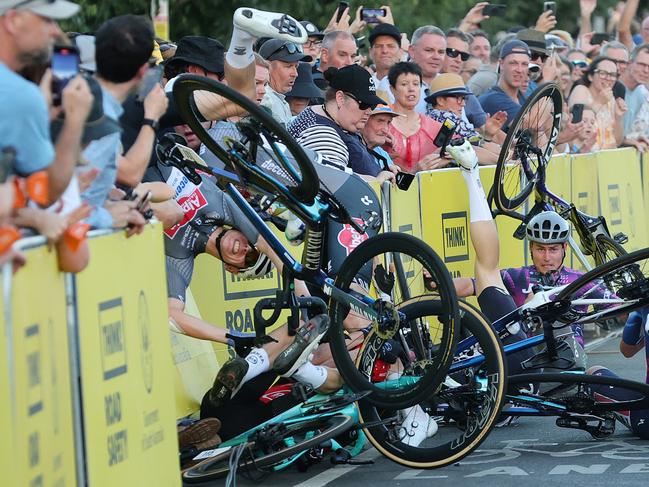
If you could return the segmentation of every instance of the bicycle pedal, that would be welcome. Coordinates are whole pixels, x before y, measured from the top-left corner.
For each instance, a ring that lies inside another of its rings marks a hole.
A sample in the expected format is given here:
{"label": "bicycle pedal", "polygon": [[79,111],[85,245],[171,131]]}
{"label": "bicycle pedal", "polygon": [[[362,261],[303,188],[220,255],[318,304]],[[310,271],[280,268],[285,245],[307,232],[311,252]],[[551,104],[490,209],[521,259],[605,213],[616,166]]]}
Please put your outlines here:
{"label": "bicycle pedal", "polygon": [[628,241],[629,240],[627,235],[621,232],[619,232],[613,236],[613,238],[618,244],[622,245],[627,243]]}

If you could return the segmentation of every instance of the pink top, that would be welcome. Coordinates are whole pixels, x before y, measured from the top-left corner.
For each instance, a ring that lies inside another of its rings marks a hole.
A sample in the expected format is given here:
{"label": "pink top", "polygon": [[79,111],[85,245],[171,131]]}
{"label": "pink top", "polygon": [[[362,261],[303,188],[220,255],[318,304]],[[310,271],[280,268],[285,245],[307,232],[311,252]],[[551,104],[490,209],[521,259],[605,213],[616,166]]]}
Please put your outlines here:
{"label": "pink top", "polygon": [[392,125],[390,125],[390,133],[394,139],[394,143],[391,147],[386,145],[383,147],[393,159],[394,163],[398,165],[407,172],[416,172],[416,164],[424,157],[434,152],[439,149],[433,142],[441,127],[442,123],[432,120],[430,117],[420,114],[420,128],[418,132],[408,137],[405,136]]}

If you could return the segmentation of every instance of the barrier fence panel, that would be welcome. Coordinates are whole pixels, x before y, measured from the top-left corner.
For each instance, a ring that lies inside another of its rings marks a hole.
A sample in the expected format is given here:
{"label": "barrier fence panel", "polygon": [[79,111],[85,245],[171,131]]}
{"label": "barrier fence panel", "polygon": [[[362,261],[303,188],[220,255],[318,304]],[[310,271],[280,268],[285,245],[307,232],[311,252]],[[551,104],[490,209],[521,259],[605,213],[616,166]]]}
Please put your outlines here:
{"label": "barrier fence panel", "polygon": [[[11,263],[4,267],[5,279],[4,285],[6,313],[5,329],[8,348],[3,347],[2,356],[9,361],[7,369],[9,373],[2,381],[8,379],[8,389],[2,384],[3,399],[3,462],[8,460],[12,462],[3,472],[4,485],[21,486],[77,486],[75,456],[71,376],[69,361],[65,276],[58,271],[56,255],[43,245],[44,239],[37,237],[19,242],[15,248],[24,249],[27,264],[16,274],[11,276]],[[5,430],[6,420],[5,411],[10,411],[10,426]],[[10,396],[3,397],[7,389]]]}
{"label": "barrier fence panel", "polygon": [[[4,279],[0,279],[0,321],[2,328],[0,335],[0,400],[4,406],[0,410],[0,431],[4,432],[5,439],[0,442],[0,471],[5,473],[5,482],[9,485],[18,485],[18,471],[15,467],[16,465],[14,455],[14,436],[15,432],[13,426],[14,407],[13,400],[14,394],[9,375],[13,367],[13,345],[9,351],[9,342],[7,335],[13,331],[7,328],[7,321],[5,318]],[[11,279],[11,271],[10,266],[5,266],[9,279]]]}
{"label": "barrier fence panel", "polygon": [[76,277],[77,309],[87,475],[89,487],[123,485],[180,487],[173,382],[174,371],[169,337],[163,243],[161,225],[148,228],[139,236],[127,240],[123,232],[89,240],[92,258],[88,267]]}
{"label": "barrier fence panel", "polygon": [[649,215],[649,153],[643,153],[642,156],[642,180],[643,188],[644,206],[645,208],[644,217],[639,218],[642,223],[647,221],[646,215]]}
{"label": "barrier fence panel", "polygon": [[644,206],[640,166],[638,154],[634,149],[617,149],[619,150],[604,151],[597,153],[597,158],[601,212],[606,218],[611,235],[621,232],[628,236],[629,240],[625,247],[627,251],[636,250],[647,246],[647,232],[646,225],[643,220]]}
{"label": "barrier fence panel", "polygon": [[[592,216],[597,216],[601,214],[600,203],[597,154],[579,154],[572,156],[570,166],[571,188],[570,198],[565,200],[572,202],[578,210]],[[569,257],[570,267],[583,271],[586,270],[577,258],[571,252]],[[577,234],[573,230],[573,237],[579,243]]]}

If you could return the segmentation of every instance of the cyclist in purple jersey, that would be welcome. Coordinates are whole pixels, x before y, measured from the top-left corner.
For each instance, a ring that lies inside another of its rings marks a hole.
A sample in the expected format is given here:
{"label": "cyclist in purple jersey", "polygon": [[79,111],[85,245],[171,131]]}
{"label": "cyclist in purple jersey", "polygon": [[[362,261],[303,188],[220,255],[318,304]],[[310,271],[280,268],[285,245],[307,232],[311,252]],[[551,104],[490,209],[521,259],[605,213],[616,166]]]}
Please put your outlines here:
{"label": "cyclist in purple jersey", "polygon": [[[620,343],[620,351],[627,358],[631,358],[644,348],[646,360],[646,383],[649,383],[649,347],[646,340],[647,332],[647,317],[649,313],[649,306],[630,313],[622,333],[622,339]],[[649,409],[622,412],[624,423],[636,436],[644,439],[649,439]],[[592,393],[605,397],[613,401],[624,401],[633,399],[632,392],[620,388],[599,386],[592,388]],[[613,371],[601,366],[593,366],[586,372],[590,374],[607,377],[618,377]]]}

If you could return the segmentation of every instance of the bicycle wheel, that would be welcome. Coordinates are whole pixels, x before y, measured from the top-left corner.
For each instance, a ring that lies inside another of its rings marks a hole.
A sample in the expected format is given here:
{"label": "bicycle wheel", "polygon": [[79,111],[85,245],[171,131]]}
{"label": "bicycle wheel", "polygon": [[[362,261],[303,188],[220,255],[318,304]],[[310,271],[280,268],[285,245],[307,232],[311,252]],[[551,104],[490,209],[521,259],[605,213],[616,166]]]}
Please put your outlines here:
{"label": "bicycle wheel", "polygon": [[[330,299],[330,313],[331,321],[329,339],[333,357],[337,367],[345,381],[354,391],[371,391],[367,399],[374,404],[384,407],[405,407],[415,403],[438,388],[445,376],[452,359],[456,338],[456,325],[458,318],[457,298],[450,274],[438,256],[426,243],[412,236],[399,233],[385,233],[373,237],[360,244],[345,260],[335,281],[336,288],[361,294],[368,294],[376,299],[374,306],[380,317],[372,322],[362,317],[359,313],[334,299]],[[371,381],[372,370],[364,365],[357,367],[347,347],[345,325],[351,330],[372,329],[386,340],[397,336],[397,332],[402,326],[417,335],[417,343],[422,343],[423,349],[411,349],[412,354],[399,362],[401,377],[400,383],[388,391]],[[428,299],[424,289],[424,276],[433,280],[441,303],[435,316],[410,318],[404,305]],[[404,289],[396,277],[394,259],[399,259],[407,285]],[[429,366],[421,367],[418,362],[429,361]]]}
{"label": "bicycle wheel", "polygon": [[596,266],[600,266],[604,263],[612,260],[627,253],[625,249],[617,242],[612,238],[607,235],[597,235],[595,241],[596,242],[594,256]]}
{"label": "bicycle wheel", "polygon": [[[318,178],[312,162],[303,149],[273,117],[251,100],[227,86],[214,80],[202,76],[183,74],[175,81],[173,89],[174,97],[179,113],[209,151],[213,153],[228,167],[235,168],[244,179],[243,184],[251,184],[266,192],[284,194],[289,190],[291,195],[303,203],[312,203],[319,190]],[[201,124],[202,117],[199,113],[194,99],[208,100],[210,106],[224,118],[247,112],[248,116],[235,124],[236,128],[228,127],[225,131],[228,135],[215,140]],[[272,168],[268,166],[270,160],[273,164]],[[288,151],[289,158],[283,149]]]}
{"label": "bicycle wheel", "polygon": [[[266,469],[278,464],[287,459],[318,445],[347,431],[354,423],[354,418],[347,415],[337,414],[332,416],[320,417],[283,425],[278,431],[262,437],[263,428],[249,436],[250,443],[236,465],[237,472],[243,472]],[[198,483],[222,477],[228,474],[231,468],[231,463],[234,447],[233,448],[201,462],[182,472],[183,480],[188,483]]]}
{"label": "bicycle wheel", "polygon": [[494,201],[497,208],[504,213],[516,213],[515,210],[522,205],[530,194],[538,177],[537,174],[539,166],[547,164],[552,154],[558,135],[562,116],[563,100],[560,89],[555,83],[547,83],[539,86],[527,99],[510,126],[499,156],[494,179]]}
{"label": "bicycle wheel", "polygon": [[[404,412],[377,408],[363,401],[359,402],[361,423],[379,422],[400,414],[405,418],[366,428],[367,439],[386,457],[402,465],[422,469],[437,468],[457,462],[476,449],[488,435],[499,416],[506,390],[506,364],[501,343],[490,324],[480,312],[466,302],[460,301],[460,334],[464,337],[458,344],[458,351],[455,356],[450,375],[456,382],[448,381],[438,393],[432,393],[419,404],[427,416],[419,414],[420,418],[427,418],[428,425],[434,420],[439,428],[434,435],[425,439],[417,446],[407,444],[402,423],[408,421],[411,410]],[[437,313],[441,307],[440,301],[430,295],[427,300],[414,303],[418,313],[425,315]],[[469,368],[460,363],[466,360],[476,359],[481,353],[484,357],[484,362]],[[372,335],[363,352],[377,346],[370,341],[381,340],[376,335]]]}
{"label": "bicycle wheel", "polygon": [[649,304],[649,247],[619,257],[605,263],[583,275],[559,292],[548,308],[554,318],[564,322],[582,322],[602,320],[626,313]]}

